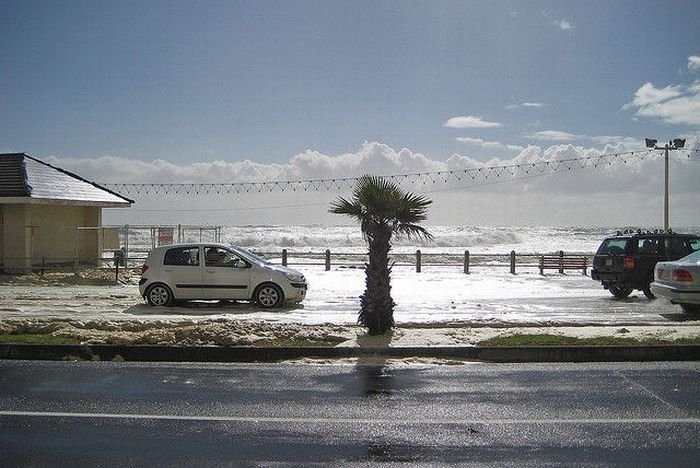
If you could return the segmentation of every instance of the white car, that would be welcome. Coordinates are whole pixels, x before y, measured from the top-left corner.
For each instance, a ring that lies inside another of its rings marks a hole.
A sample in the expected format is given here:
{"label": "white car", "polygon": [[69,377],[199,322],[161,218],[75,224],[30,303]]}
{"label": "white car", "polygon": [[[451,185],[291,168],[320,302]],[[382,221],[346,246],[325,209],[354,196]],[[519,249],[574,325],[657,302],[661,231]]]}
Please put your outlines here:
{"label": "white car", "polygon": [[140,293],[151,306],[169,306],[175,301],[203,299],[208,300],[224,299],[239,300],[251,300],[264,308],[278,307],[285,303],[299,303],[305,298],[308,286],[303,274],[295,270],[281,266],[277,266],[241,247],[218,244],[183,244],[157,247],[152,250],[143,266],[139,286]]}
{"label": "white car", "polygon": [[655,267],[655,280],[651,285],[651,290],[656,296],[666,298],[675,304],[680,304],[684,311],[688,313],[700,313],[700,249],[678,260],[674,261],[658,262]]}

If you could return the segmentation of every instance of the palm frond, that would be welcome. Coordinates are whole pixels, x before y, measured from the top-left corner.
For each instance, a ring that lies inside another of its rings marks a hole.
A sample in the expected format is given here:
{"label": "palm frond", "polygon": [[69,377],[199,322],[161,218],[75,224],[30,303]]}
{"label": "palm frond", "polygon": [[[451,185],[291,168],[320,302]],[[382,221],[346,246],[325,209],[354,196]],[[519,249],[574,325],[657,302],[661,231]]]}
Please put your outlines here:
{"label": "palm frond", "polygon": [[357,218],[361,218],[363,213],[363,208],[361,204],[357,203],[357,201],[350,201],[343,198],[339,197],[336,201],[332,202],[329,211],[335,214],[341,214],[351,216]]}
{"label": "palm frond", "polygon": [[413,226],[427,219],[427,210],[432,201],[423,196],[403,191],[398,185],[380,176],[372,175],[364,175],[358,179],[350,200],[340,197],[332,203],[329,212],[351,216],[359,221],[362,232],[366,239],[371,239],[379,228],[389,226],[396,234],[429,239],[433,238],[423,227]]}
{"label": "palm frond", "polygon": [[400,235],[404,235],[408,238],[411,239],[415,238],[420,239],[424,239],[430,241],[433,239],[433,236],[422,226],[414,224],[400,224],[395,227],[395,232]]}

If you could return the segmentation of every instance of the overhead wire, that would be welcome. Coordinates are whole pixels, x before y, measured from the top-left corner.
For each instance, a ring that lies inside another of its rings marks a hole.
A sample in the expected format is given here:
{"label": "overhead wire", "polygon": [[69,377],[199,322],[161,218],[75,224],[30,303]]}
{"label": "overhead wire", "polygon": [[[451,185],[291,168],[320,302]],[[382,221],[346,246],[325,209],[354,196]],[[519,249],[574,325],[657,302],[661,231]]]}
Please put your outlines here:
{"label": "overhead wire", "polygon": [[[517,179],[516,174],[526,177],[532,172],[536,175],[545,175],[563,171],[580,169],[590,166],[597,167],[602,164],[612,165],[615,159],[627,164],[627,158],[643,158],[653,153],[653,148],[648,150],[624,152],[565,159],[542,160],[505,165],[481,166],[440,171],[382,175],[386,179],[401,184],[406,183],[426,185],[440,183],[479,181],[510,176]],[[255,193],[335,191],[353,187],[360,177],[344,177],[342,178],[329,178],[271,181],[233,182],[185,183],[106,183],[100,184],[123,195],[203,195]]]}
{"label": "overhead wire", "polygon": [[[626,165],[630,158],[642,159],[654,153],[654,149],[588,156],[583,158],[574,158],[495,166],[489,166],[431,172],[420,172],[382,176],[400,184],[409,182],[414,185],[432,186],[439,183],[457,183],[458,185],[439,189],[425,190],[416,187],[417,191],[423,194],[446,192],[508,183],[547,176],[566,171],[575,171],[598,168],[602,164],[610,167],[616,159]],[[322,179],[305,179],[296,181],[246,182],[227,184],[210,183],[206,184],[104,184],[116,189],[123,187],[137,189],[152,186],[167,188],[185,186],[192,190],[198,185],[210,188],[218,185],[225,186],[235,185],[248,188],[247,194],[256,187],[267,187],[271,193],[276,184],[309,184],[316,192],[324,188],[329,192],[334,187],[351,189],[359,177],[348,178]],[[251,206],[231,208],[210,208],[140,209],[132,209],[132,211],[153,212],[223,212],[246,211],[286,208],[303,208],[319,206],[327,206],[328,202],[314,203],[292,204],[268,206]],[[196,194],[222,195],[231,192],[213,192],[205,191]],[[165,190],[162,195],[181,194]],[[253,190],[253,193],[263,193],[263,190]],[[467,184],[459,184],[464,180]]]}

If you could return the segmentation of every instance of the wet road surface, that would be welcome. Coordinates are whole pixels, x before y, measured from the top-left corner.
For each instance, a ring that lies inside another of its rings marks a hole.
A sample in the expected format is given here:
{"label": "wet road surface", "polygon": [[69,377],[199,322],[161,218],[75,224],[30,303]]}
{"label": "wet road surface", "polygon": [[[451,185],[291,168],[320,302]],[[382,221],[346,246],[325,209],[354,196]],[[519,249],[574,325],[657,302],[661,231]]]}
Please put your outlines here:
{"label": "wet road surface", "polygon": [[500,465],[569,464],[694,465],[700,457],[700,367],[699,363],[521,364],[471,364],[452,366],[364,363],[336,365],[282,364],[199,364],[0,361],[0,466],[33,465],[121,466],[130,465],[169,466],[204,466],[313,465],[362,466],[386,462],[415,465],[476,464]]}

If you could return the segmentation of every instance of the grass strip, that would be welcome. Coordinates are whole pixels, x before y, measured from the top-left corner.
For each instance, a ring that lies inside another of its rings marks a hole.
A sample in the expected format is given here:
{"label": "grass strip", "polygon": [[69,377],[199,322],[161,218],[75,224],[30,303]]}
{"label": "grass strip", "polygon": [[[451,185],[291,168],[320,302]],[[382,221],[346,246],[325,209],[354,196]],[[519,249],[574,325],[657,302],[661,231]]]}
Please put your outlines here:
{"label": "grass strip", "polygon": [[523,334],[497,337],[479,342],[478,346],[504,347],[521,346],[602,346],[625,345],[685,345],[700,344],[700,337],[672,339],[652,338],[637,339],[635,338],[604,336],[587,338],[583,338],[566,336],[545,334]]}
{"label": "grass strip", "polygon": [[74,338],[61,336],[56,336],[48,334],[0,334],[0,343],[5,344],[26,344],[49,345],[73,345],[80,344],[80,341]]}

